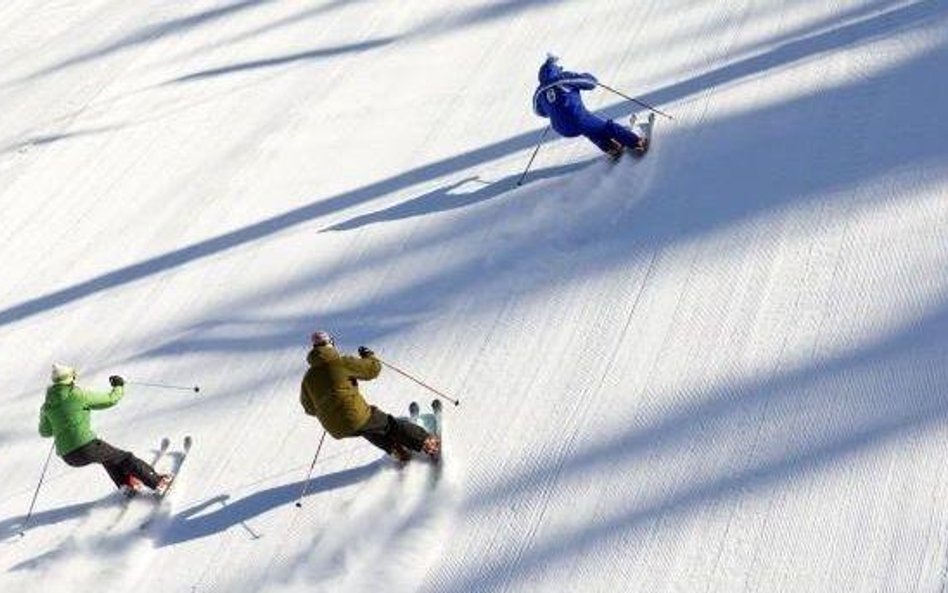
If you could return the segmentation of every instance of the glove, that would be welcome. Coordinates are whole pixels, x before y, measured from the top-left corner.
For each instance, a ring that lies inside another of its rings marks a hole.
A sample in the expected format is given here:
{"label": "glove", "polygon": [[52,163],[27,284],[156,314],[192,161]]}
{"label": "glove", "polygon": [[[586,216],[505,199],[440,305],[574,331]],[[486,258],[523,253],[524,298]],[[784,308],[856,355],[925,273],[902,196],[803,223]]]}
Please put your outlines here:
{"label": "glove", "polygon": [[116,375],[109,376],[109,383],[114,387],[124,386],[125,382],[121,376]]}
{"label": "glove", "polygon": [[372,350],[365,346],[359,346],[358,351],[360,357],[365,358],[372,357],[376,355]]}

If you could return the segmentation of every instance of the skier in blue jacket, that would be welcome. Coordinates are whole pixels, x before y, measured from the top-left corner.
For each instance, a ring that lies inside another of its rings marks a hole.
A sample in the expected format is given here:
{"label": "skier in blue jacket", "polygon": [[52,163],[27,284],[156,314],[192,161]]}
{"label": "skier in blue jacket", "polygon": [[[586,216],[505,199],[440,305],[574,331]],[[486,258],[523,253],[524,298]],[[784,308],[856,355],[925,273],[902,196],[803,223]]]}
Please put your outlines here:
{"label": "skier in blue jacket", "polygon": [[627,128],[610,120],[605,120],[587,110],[581,98],[580,91],[595,89],[598,81],[592,74],[586,73],[579,74],[563,70],[555,56],[549,55],[538,71],[539,85],[532,100],[536,115],[550,119],[552,128],[564,137],[584,136],[615,160],[621,155],[624,148],[630,149],[638,155],[644,154],[648,146],[647,138],[638,135]]}

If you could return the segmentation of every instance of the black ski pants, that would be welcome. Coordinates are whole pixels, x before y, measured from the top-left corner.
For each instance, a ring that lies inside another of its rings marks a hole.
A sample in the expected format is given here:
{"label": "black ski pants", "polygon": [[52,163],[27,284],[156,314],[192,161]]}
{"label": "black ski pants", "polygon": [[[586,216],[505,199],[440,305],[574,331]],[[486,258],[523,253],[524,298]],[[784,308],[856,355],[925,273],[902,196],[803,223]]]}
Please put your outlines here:
{"label": "black ski pants", "polygon": [[132,475],[138,478],[148,487],[154,489],[160,481],[160,477],[150,465],[135,456],[131,453],[114,447],[98,438],[66,454],[62,458],[69,465],[73,467],[79,467],[94,463],[98,463],[103,466],[117,487],[124,485],[128,476]]}
{"label": "black ski pants", "polygon": [[424,442],[430,434],[423,428],[407,420],[397,418],[380,410],[374,406],[371,406],[371,415],[365,426],[356,434],[364,438],[374,445],[390,454],[397,443],[414,451],[421,451]]}

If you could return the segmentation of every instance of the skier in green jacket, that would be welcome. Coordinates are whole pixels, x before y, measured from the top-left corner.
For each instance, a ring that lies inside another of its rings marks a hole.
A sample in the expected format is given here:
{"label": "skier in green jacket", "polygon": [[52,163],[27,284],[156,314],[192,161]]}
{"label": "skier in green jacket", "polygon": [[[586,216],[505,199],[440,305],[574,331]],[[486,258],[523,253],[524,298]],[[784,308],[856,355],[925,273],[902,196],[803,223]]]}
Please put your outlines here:
{"label": "skier in green jacket", "polygon": [[317,417],[328,433],[335,439],[357,436],[362,437],[403,463],[408,461],[411,455],[408,449],[422,452],[436,459],[440,453],[440,439],[412,422],[392,416],[367,403],[359,391],[358,380],[368,381],[376,378],[381,370],[381,364],[372,351],[363,345],[358,349],[359,357],[341,354],[336,350],[332,336],[326,331],[316,331],[311,338],[313,346],[307,357],[309,367],[302,381],[300,399],[306,414]]}
{"label": "skier in green jacket", "polygon": [[109,408],[117,403],[124,395],[124,379],[116,374],[108,378],[112,388],[109,393],[97,393],[84,390],[76,385],[76,372],[73,368],[54,363],[51,374],[52,385],[47,388],[45,401],[40,411],[39,433],[43,438],[54,437],[57,454],[70,466],[79,467],[94,463],[101,463],[118,489],[131,496],[143,485],[160,493],[170,484],[170,476],[158,474],[151,466],[129,452],[118,449],[97,438],[90,425],[90,411]]}

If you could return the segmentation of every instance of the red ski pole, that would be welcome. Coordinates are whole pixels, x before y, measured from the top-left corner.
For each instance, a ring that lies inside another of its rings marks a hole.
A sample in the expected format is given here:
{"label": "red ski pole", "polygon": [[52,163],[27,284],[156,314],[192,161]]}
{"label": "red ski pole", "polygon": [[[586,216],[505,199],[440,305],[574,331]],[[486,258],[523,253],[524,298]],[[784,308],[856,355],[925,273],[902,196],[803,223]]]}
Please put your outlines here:
{"label": "red ski pole", "polygon": [[453,398],[434,388],[415,377],[393,365],[383,360],[379,359],[381,363],[432,392],[438,396],[452,403],[456,406],[460,404],[459,400]]}

